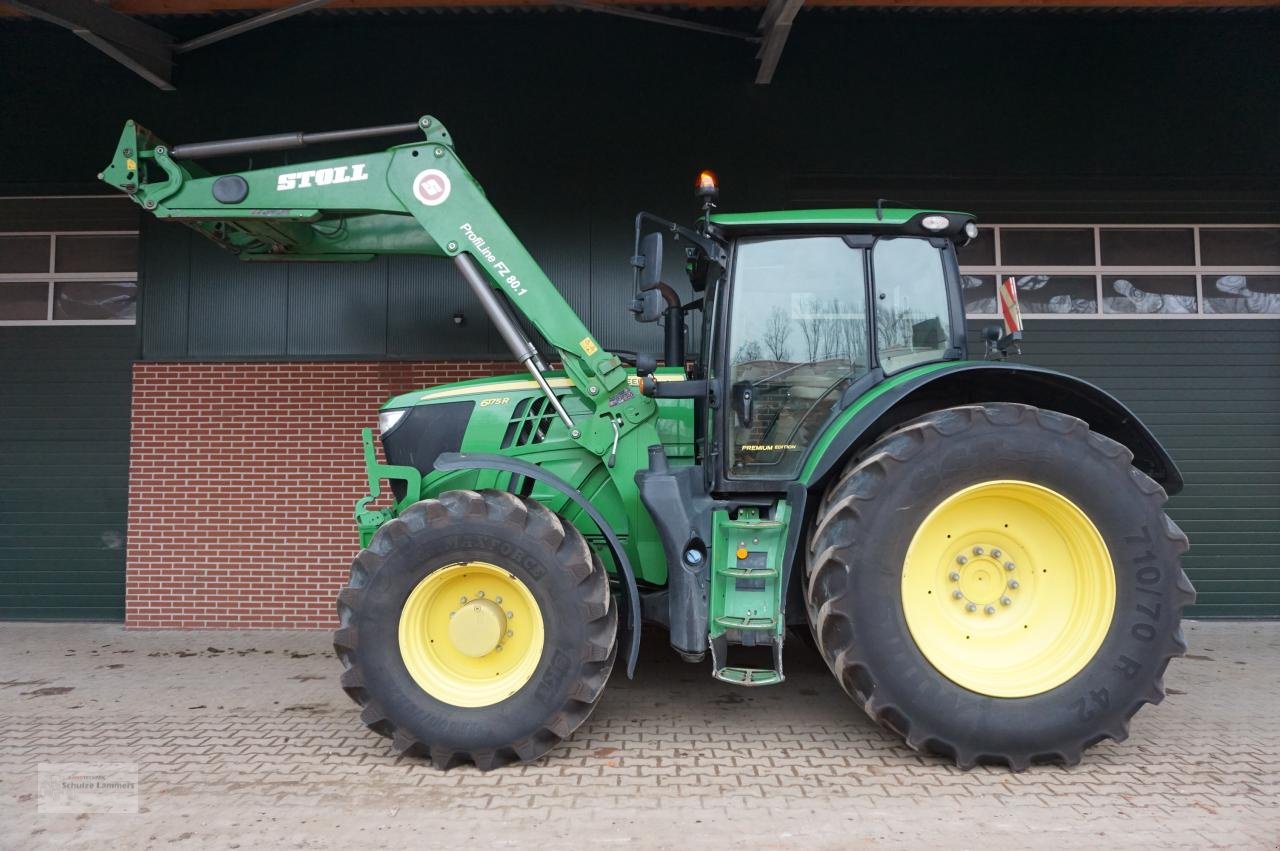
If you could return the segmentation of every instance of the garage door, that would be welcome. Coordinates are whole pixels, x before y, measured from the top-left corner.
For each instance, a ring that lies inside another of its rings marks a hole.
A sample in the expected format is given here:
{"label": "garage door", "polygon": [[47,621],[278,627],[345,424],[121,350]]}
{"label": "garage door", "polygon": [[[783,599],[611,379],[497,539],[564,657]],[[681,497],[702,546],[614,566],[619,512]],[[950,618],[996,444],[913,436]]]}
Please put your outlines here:
{"label": "garage door", "polygon": [[[136,353],[136,235],[128,232],[29,230],[0,232],[0,619],[123,620],[131,365]],[[39,226],[41,217],[26,215],[20,223]]]}

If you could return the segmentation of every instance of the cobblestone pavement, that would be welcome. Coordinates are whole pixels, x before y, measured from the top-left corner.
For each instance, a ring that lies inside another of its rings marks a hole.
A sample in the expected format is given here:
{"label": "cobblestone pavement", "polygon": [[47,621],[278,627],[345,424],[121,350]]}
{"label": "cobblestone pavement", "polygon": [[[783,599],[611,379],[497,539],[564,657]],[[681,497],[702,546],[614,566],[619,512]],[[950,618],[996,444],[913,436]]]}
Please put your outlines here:
{"label": "cobblestone pavement", "polygon": [[[844,848],[859,845],[918,848],[1280,847],[1280,623],[1187,624],[1190,655],[1170,666],[1167,701],[1139,712],[1127,743],[1102,743],[1076,768],[1038,767],[1020,774],[987,767],[964,773],[935,758],[918,756],[873,726],[842,693],[819,659],[796,640],[787,660],[788,680],[783,686],[748,690],[711,681],[705,666],[684,665],[663,648],[663,635],[653,634],[633,682],[616,675],[596,713],[572,740],[536,763],[483,774],[470,767],[438,772],[425,763],[393,757],[384,740],[365,730],[336,681],[340,669],[322,632],[126,632],[116,625],[0,625],[0,848],[416,848],[465,843],[474,847],[699,847],[706,846]],[[137,814],[52,814],[37,812],[38,763],[137,763],[140,786]]]}

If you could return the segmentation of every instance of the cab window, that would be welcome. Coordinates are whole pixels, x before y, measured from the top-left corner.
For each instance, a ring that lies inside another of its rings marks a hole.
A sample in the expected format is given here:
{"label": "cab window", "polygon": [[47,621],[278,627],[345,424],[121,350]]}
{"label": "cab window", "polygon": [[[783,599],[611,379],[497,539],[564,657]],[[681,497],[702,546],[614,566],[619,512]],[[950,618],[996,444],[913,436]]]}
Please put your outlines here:
{"label": "cab window", "polygon": [[911,366],[942,359],[951,345],[949,338],[949,314],[942,252],[927,239],[907,237],[877,239],[872,250],[872,266],[875,294],[875,332],[878,361],[887,376]]}
{"label": "cab window", "polygon": [[729,365],[727,409],[730,477],[788,479],[795,476],[844,388],[869,371],[865,253],[836,235],[740,242],[737,246],[727,346]]}

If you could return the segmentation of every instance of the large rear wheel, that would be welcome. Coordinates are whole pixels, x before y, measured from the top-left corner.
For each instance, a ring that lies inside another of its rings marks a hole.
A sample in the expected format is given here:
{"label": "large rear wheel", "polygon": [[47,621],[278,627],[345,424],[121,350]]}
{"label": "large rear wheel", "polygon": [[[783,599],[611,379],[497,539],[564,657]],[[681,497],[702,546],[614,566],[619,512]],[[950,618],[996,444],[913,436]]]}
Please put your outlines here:
{"label": "large rear wheel", "polygon": [[484,769],[540,757],[579,727],[595,708],[615,659],[617,616],[603,566],[577,529],[540,504],[502,491],[451,491],[418,503],[382,527],[353,563],[350,583],[339,596],[340,627],[335,634],[335,650],[346,668],[341,685],[363,709],[361,718],[372,730],[389,737],[396,752],[429,757],[441,769],[469,761]]}
{"label": "large rear wheel", "polygon": [[1179,628],[1180,611],[1195,595],[1179,563],[1187,539],[1163,512],[1164,490],[1132,466],[1130,452],[1075,418],[1027,406],[1001,403],[945,409],[917,419],[886,435],[856,459],[827,493],[810,539],[806,606],[822,654],[849,694],[876,720],[901,734],[911,747],[952,757],[961,767],[998,762],[1019,770],[1035,762],[1078,763],[1083,750],[1104,738],[1124,739],[1130,717],[1145,703],[1163,699],[1162,675],[1170,658],[1185,651]]}

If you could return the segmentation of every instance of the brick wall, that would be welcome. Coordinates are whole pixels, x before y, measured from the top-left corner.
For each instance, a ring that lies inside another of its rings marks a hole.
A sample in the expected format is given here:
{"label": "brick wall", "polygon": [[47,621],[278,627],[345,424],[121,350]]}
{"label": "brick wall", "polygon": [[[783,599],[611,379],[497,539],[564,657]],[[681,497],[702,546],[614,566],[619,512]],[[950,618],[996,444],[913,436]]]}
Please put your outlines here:
{"label": "brick wall", "polygon": [[353,502],[365,492],[359,429],[375,425],[377,407],[393,394],[440,383],[516,371],[510,362],[465,362],[419,363],[139,363],[134,366],[127,555],[126,626],[134,628],[329,628],[335,624],[334,601],[359,545],[352,517]]}

